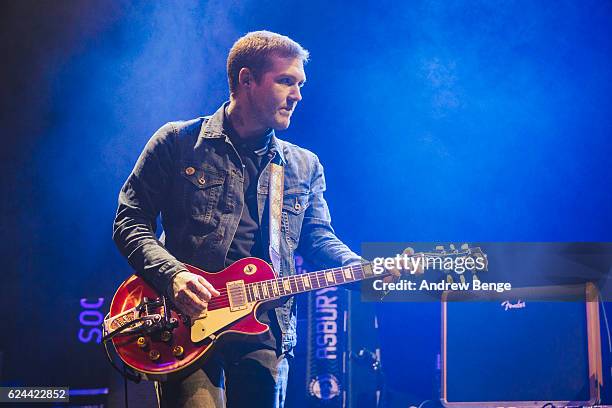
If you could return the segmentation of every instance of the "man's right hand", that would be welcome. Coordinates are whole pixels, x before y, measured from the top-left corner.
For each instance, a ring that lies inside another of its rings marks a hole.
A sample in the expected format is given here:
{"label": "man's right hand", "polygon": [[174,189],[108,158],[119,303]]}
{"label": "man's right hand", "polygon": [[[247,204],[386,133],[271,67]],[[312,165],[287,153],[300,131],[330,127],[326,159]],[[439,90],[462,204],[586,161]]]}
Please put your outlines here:
{"label": "man's right hand", "polygon": [[199,275],[188,272],[180,272],[172,279],[172,299],[175,306],[192,318],[200,316],[203,311],[207,309],[208,303],[212,297],[219,296],[220,292],[215,289],[208,281]]}

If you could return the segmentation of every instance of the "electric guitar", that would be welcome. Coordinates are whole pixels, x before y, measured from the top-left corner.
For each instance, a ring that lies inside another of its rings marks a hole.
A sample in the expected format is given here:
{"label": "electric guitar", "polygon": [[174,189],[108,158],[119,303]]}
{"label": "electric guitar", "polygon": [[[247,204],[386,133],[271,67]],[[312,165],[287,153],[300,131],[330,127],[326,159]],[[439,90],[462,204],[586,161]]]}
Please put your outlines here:
{"label": "electric guitar", "polygon": [[[239,260],[218,273],[209,273],[190,265],[184,264],[190,272],[202,276],[222,294],[209,300],[208,309],[196,318],[190,318],[175,308],[167,297],[158,293],[141,278],[134,274],[121,284],[112,300],[110,310],[104,321],[104,342],[111,341],[121,360],[128,366],[137,371],[143,379],[165,381],[182,372],[205,356],[220,336],[232,333],[254,335],[265,333],[269,327],[256,319],[257,308],[291,295],[372,278],[388,276],[390,272],[375,274],[373,264],[365,263],[284,277],[278,277],[270,265],[261,259],[251,257]],[[456,250],[449,252],[441,250],[431,253],[420,253],[411,256],[465,256],[482,253],[479,248]]]}

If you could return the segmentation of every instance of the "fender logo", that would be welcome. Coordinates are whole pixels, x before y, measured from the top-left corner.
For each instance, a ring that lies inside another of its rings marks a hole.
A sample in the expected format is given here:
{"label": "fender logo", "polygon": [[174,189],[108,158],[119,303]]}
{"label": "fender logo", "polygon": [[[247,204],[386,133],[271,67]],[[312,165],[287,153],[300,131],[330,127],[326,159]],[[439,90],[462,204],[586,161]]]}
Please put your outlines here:
{"label": "fender logo", "polygon": [[518,309],[525,308],[526,306],[525,302],[519,299],[516,303],[511,303],[511,302],[507,300],[501,303],[501,306],[505,308],[503,309],[506,311],[510,309]]}

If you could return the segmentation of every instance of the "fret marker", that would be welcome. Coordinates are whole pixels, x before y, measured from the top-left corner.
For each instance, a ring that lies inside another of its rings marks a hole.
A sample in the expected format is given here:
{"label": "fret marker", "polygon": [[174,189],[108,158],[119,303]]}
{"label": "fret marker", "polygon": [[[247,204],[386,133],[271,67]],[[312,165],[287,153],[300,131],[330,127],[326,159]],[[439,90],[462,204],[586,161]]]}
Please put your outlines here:
{"label": "fret marker", "polygon": [[278,295],[279,292],[278,283],[277,281],[273,281],[272,284],[272,289],[274,294],[277,295]]}
{"label": "fret marker", "polygon": [[269,297],[269,293],[268,290],[267,285],[266,283],[262,283],[263,287],[264,297]]}
{"label": "fret marker", "polygon": [[310,288],[310,282],[307,276],[302,276],[303,283],[305,288]]}
{"label": "fret marker", "polygon": [[286,292],[290,292],[291,290],[290,286],[290,282],[288,278],[285,278],[283,281],[283,286]]}
{"label": "fret marker", "polygon": [[329,283],[334,282],[333,273],[334,272],[327,272],[326,275],[326,279],[328,282]]}
{"label": "fret marker", "polygon": [[344,273],[345,279],[353,279],[352,273],[352,269],[349,267],[347,267],[343,269]]}
{"label": "fret marker", "polygon": [[254,289],[255,297],[256,300],[259,300],[260,295],[259,294],[259,289],[257,285],[254,285]]}

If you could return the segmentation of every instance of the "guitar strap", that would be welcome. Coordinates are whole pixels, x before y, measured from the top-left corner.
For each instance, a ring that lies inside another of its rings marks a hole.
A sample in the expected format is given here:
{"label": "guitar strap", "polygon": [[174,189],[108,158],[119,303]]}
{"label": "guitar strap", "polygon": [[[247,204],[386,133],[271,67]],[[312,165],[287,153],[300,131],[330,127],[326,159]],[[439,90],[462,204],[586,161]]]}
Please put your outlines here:
{"label": "guitar strap", "polygon": [[280,253],[281,219],[283,198],[284,178],[284,170],[282,165],[271,161],[270,166],[269,193],[269,253],[273,268],[279,276],[281,271],[280,267],[281,262]]}

